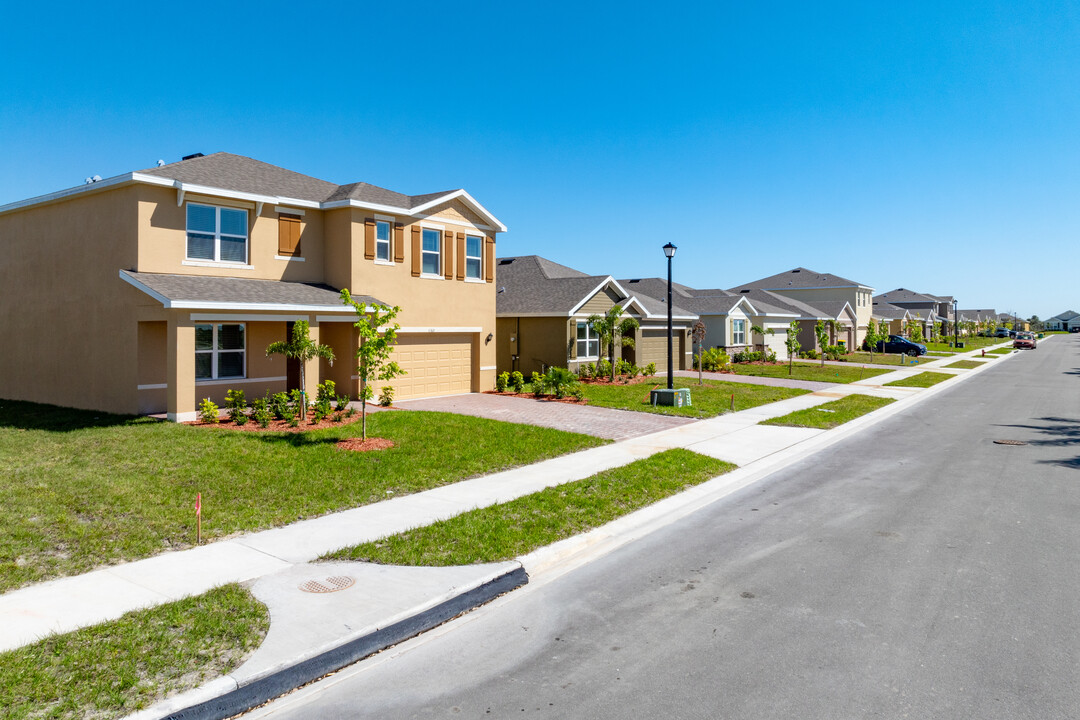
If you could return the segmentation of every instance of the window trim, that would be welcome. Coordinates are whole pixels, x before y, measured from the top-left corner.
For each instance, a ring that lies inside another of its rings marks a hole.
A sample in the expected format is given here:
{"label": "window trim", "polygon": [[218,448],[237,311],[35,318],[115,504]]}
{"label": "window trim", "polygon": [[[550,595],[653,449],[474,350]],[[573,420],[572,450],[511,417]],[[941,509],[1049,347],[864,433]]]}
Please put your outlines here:
{"label": "window trim", "polygon": [[[444,279],[442,274],[443,236],[443,230],[426,226],[421,226],[420,251],[420,264],[421,272],[420,277],[431,279]],[[437,250],[424,250],[424,237],[426,233],[433,233],[437,239]],[[427,255],[434,255],[436,259],[436,267],[434,272],[429,272],[424,269],[424,260]]]}
{"label": "window trim", "polygon": [[[746,338],[746,320],[741,318],[732,318],[732,333],[731,344],[732,346],[741,345],[747,345]],[[741,340],[737,341],[736,337],[741,335]]]}
{"label": "window trim", "polygon": [[[211,377],[199,378],[196,371],[195,384],[240,380],[247,378],[247,353],[246,349],[248,336],[246,329],[246,323],[228,322],[216,322],[210,323],[200,322],[195,324],[195,328],[208,326],[212,328],[211,343],[211,348],[207,350],[195,349],[195,355],[204,354],[211,355]],[[219,328],[225,325],[234,325],[243,328],[243,336],[244,340],[243,347],[239,349],[218,349]],[[219,368],[218,355],[223,352],[232,353],[242,353],[242,364],[241,375],[224,377],[219,376]]]}
{"label": "window trim", "polygon": [[[185,262],[211,263],[215,266],[222,265],[232,267],[247,267],[250,256],[250,215],[248,209],[228,206],[211,205],[197,202],[187,202],[185,209],[185,249],[184,258]],[[190,234],[208,235],[212,234],[205,231],[192,230],[189,226],[189,210],[192,207],[212,208],[215,212],[215,228],[213,234],[214,239],[213,244],[214,255],[213,259],[190,257],[189,252]],[[221,260],[221,240],[223,236],[229,238],[238,238],[242,236],[221,232],[221,209],[244,213],[244,257],[243,261]]]}
{"label": "window trim", "polygon": [[[577,351],[577,360],[582,361],[587,361],[598,360],[600,355],[600,338],[591,324],[587,321],[578,321],[576,324],[575,337],[575,348]],[[595,343],[596,354],[588,354],[589,347],[591,343]],[[587,334],[584,339],[578,337],[580,330],[584,326]],[[580,343],[585,343],[586,353],[582,354],[580,351]]]}
{"label": "window trim", "polygon": [[[393,249],[392,245],[393,241],[393,221],[377,216],[375,218],[375,254],[374,261],[379,264],[393,264]],[[382,225],[386,226],[387,231],[385,241],[379,239],[379,227]],[[386,249],[386,258],[379,258],[379,249],[382,244]]]}

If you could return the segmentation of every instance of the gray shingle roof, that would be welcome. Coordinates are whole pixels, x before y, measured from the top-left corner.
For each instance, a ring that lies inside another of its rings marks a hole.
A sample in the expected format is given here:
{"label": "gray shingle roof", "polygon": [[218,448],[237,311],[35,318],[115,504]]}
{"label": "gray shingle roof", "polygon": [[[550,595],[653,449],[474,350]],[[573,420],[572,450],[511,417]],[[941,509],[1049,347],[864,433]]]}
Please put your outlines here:
{"label": "gray shingle roof", "polygon": [[1077,312],[1069,310],[1064,312],[1050,318],[1047,320],[1054,320],[1067,321],[1077,317],[1080,313],[1075,313]]}
{"label": "gray shingle roof", "polygon": [[[169,306],[197,307],[207,304],[297,306],[324,308],[328,311],[352,310],[343,304],[338,291],[328,285],[243,278],[215,277],[134,272],[123,270],[122,274],[135,281],[136,287],[140,286],[166,299]],[[370,296],[353,294],[354,299],[372,304],[386,304]]]}
{"label": "gray shingle roof", "polygon": [[[501,258],[496,261],[497,314],[506,316],[523,315],[565,315],[589,296],[610,276],[592,276],[538,256],[533,255]],[[637,298],[649,314],[667,314],[666,304],[647,294],[630,290],[624,287],[630,295]],[[695,314],[677,305],[672,305],[673,314],[686,316]]]}
{"label": "gray shingle roof", "polygon": [[328,202],[351,199],[369,203],[411,209],[456,191],[448,191],[411,196],[362,182],[340,185],[305,175],[248,157],[222,152],[139,171],[142,174],[168,178],[182,182],[229,190],[319,202]]}
{"label": "gray shingle roof", "polygon": [[[699,315],[725,315],[741,300],[739,295],[716,289],[700,290],[673,283],[672,287],[673,303]],[[628,292],[636,296],[646,295],[650,297],[667,299],[667,280],[660,278],[633,278],[618,281]],[[666,314],[666,308],[662,311]]]}
{"label": "gray shingle roof", "polygon": [[995,309],[959,309],[958,313],[966,319],[980,321],[998,318]]}
{"label": "gray shingle roof", "polygon": [[801,267],[794,269],[735,287],[730,289],[731,293],[746,289],[754,289],[775,290],[846,287],[869,287],[859,283],[828,273],[821,273]]}
{"label": "gray shingle roof", "polygon": [[904,318],[908,311],[907,309],[882,301],[875,301],[872,306],[872,316],[876,318],[889,320],[900,319]]}
{"label": "gray shingle roof", "polygon": [[749,298],[754,307],[769,314],[795,315],[800,319],[827,319],[831,317],[829,313],[805,302],[769,291],[758,289],[746,289],[738,291],[740,295],[744,295]]}
{"label": "gray shingle roof", "polygon": [[933,303],[940,302],[935,298],[925,294],[902,288],[898,288],[894,290],[874,296],[872,300],[886,302],[891,304],[906,303]]}

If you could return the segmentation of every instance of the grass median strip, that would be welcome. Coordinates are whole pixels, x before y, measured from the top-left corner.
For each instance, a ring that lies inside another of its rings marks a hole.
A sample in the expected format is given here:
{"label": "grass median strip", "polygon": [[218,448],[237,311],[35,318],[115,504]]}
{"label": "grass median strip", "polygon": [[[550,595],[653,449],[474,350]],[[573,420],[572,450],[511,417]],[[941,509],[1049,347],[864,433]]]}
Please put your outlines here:
{"label": "grass median strip", "polygon": [[577,481],[550,488],[505,503],[471,511],[437,523],[343,550],[324,556],[324,560],[357,560],[387,564],[433,566],[463,565],[508,560],[568,537],[580,534],[734,469],[735,465],[681,449],[673,449]]}
{"label": "grass median strip", "polygon": [[34,644],[0,654],[0,699],[5,717],[14,720],[34,718],[97,720],[126,716],[178,692],[182,692],[232,671],[261,644],[269,625],[267,609],[242,587],[233,583],[197,596],[149,609],[131,612],[116,620],[41,640]]}
{"label": "grass median strip", "polygon": [[1013,348],[1002,347],[1004,348],[998,348],[991,350],[987,351],[988,355],[990,354],[999,355],[1005,355],[1009,354],[1013,352]]}
{"label": "grass median strip", "polygon": [[889,382],[884,384],[885,386],[908,387],[916,387],[927,388],[956,376],[955,375],[935,372],[926,371],[915,375],[909,378]]}
{"label": "grass median strip", "polygon": [[770,365],[766,364],[731,364],[731,370],[736,374],[743,375],[826,382],[845,384],[887,373],[892,370],[873,367],[865,368],[858,364],[850,366],[812,364],[814,361],[796,361],[789,376],[787,363]]}
{"label": "grass median strip", "polygon": [[853,394],[846,397],[817,406],[763,421],[759,424],[827,429],[831,429],[896,401],[892,399],[859,394]]}
{"label": "grass median strip", "polygon": [[972,360],[962,360],[943,366],[947,368],[962,369],[974,369],[980,367],[985,364],[984,362]]}
{"label": "grass median strip", "polygon": [[654,383],[638,383],[622,385],[588,384],[580,385],[590,405],[621,409],[698,418],[708,418],[730,411],[734,394],[734,410],[739,411],[808,393],[810,390],[710,380],[704,380],[700,387],[695,379],[677,377],[673,380],[675,388],[690,388],[692,405],[687,407],[653,406],[650,402],[650,391],[655,387],[666,387],[666,378]]}
{"label": "grass median strip", "polygon": [[603,439],[549,429],[444,413],[397,411],[374,413],[368,418],[369,436],[389,438],[396,446],[388,450],[364,453],[337,450],[336,441],[360,435],[359,423],[303,433],[258,433],[194,427],[71,409],[0,400],[0,456],[3,460],[5,502],[0,505],[0,592],[51,578],[85,572],[99,566],[191,547],[196,539],[195,497],[201,492],[203,542],[238,533],[269,528],[444,485],[606,443]]}

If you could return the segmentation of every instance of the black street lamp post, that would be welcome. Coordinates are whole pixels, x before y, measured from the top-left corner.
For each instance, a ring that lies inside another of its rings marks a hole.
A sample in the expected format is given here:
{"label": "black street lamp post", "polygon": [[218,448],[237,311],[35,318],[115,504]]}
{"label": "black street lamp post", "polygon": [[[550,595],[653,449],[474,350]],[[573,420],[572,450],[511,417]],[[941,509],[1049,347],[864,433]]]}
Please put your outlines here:
{"label": "black street lamp post", "polygon": [[954,348],[959,348],[958,333],[959,320],[958,309],[958,300],[954,299],[953,303],[954,317],[953,319],[954,323]]}
{"label": "black street lamp post", "polygon": [[672,308],[672,260],[675,254],[677,247],[669,241],[663,248],[664,253],[667,258],[668,262],[667,305],[667,355],[668,365],[667,390],[673,390],[673,331]]}

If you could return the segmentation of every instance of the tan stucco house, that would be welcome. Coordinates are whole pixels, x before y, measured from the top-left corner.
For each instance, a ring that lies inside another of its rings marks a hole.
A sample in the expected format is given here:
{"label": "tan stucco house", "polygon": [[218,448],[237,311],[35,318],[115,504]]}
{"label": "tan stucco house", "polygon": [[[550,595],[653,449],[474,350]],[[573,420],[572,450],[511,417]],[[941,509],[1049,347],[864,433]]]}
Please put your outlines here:
{"label": "tan stucco house", "polygon": [[506,227],[463,189],[411,196],[364,183],[339,185],[245,157],[217,152],[126,174],[0,207],[0,241],[6,256],[0,267],[0,332],[17,351],[0,354],[0,397],[123,413],[166,413],[171,420],[194,419],[198,401],[206,396],[220,404],[227,389],[244,389],[250,397],[295,387],[299,368],[264,353],[270,342],[286,339],[292,322],[308,320],[313,338],[334,348],[338,362],[314,361],[305,368],[309,388],[324,379],[335,380],[339,392],[357,396],[355,313],[341,304],[337,291],[347,287],[357,299],[399,306],[400,337],[394,357],[409,373],[393,382],[397,399],[476,391],[493,385],[495,370],[495,239]]}
{"label": "tan stucco house", "polygon": [[[602,360],[599,338],[586,320],[593,314],[601,315],[617,304],[640,324],[631,347],[616,346],[615,359],[625,359],[641,367],[655,363],[659,373],[667,372],[667,302],[628,290],[611,276],[592,276],[538,256],[502,257],[497,262],[497,371],[543,372],[547,367],[567,367],[576,371],[581,365]],[[673,303],[673,363],[676,369],[688,369],[692,363],[689,330],[698,316]]]}

